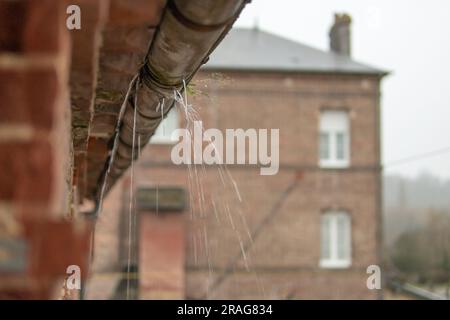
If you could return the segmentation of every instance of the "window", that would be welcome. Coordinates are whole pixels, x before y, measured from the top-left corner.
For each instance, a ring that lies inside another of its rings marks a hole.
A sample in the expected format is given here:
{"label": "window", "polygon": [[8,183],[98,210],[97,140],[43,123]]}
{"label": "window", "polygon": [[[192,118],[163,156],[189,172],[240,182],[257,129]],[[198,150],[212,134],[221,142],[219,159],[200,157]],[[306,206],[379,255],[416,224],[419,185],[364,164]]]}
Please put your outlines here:
{"label": "window", "polygon": [[173,131],[179,128],[178,112],[175,107],[171,109],[164,120],[163,119],[151,139],[151,143],[160,144],[170,144],[176,142],[176,141],[172,139],[172,135]]}
{"label": "window", "polygon": [[350,133],[348,113],[344,111],[325,111],[321,113],[320,124],[320,133],[319,146],[320,166],[326,168],[344,168],[349,166],[350,162]]}
{"label": "window", "polygon": [[339,212],[331,211],[333,212],[328,212],[322,215],[321,220],[321,255],[320,266],[324,268],[348,268],[351,264],[351,220],[349,215],[344,212]]}

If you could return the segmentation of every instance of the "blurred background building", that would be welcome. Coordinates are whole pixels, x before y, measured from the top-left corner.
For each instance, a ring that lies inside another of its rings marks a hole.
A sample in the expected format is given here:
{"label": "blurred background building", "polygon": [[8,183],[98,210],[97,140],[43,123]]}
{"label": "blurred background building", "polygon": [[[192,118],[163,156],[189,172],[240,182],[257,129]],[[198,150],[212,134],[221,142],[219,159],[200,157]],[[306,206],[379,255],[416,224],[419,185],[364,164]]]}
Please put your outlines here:
{"label": "blurred background building", "polygon": [[[259,166],[240,165],[187,167],[171,164],[170,153],[175,142],[171,138],[172,130],[186,127],[183,110],[172,110],[153,138],[151,146],[145,150],[136,170],[137,214],[138,223],[133,231],[132,265],[138,269],[139,294],[140,298],[196,298],[242,299],[249,298],[300,299],[372,299],[381,297],[380,290],[369,290],[366,285],[368,265],[381,265],[381,182],[379,118],[380,83],[386,72],[353,61],[351,57],[351,18],[347,15],[337,15],[330,31],[330,51],[324,52],[256,29],[233,29],[197,76],[188,99],[198,111],[205,128],[217,128],[224,132],[228,128],[280,128],[280,170],[276,176],[259,176]],[[115,270],[108,269],[118,261],[111,256],[99,265],[98,283],[108,281],[108,273],[126,269],[127,262],[129,188],[124,186],[111,201],[109,217],[100,218],[98,228],[115,220],[116,227],[110,230],[97,229],[98,253],[122,248],[124,258]],[[123,243],[115,248],[102,239],[111,237],[110,233],[124,235],[115,242]],[[120,207],[116,199],[125,199]],[[126,286],[116,286],[120,292]],[[93,283],[91,295],[96,291]],[[125,232],[116,233],[117,228]]]}

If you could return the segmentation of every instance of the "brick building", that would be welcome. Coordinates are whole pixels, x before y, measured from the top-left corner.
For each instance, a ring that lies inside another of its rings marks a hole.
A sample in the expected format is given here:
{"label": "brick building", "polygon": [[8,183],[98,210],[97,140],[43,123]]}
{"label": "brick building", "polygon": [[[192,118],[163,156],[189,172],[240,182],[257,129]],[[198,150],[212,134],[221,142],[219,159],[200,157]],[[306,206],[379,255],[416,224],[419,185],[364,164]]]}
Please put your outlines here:
{"label": "brick building", "polygon": [[[338,16],[331,33],[333,52],[323,52],[256,30],[236,30],[225,36],[248,1],[162,0],[78,0],[69,2],[58,0],[0,1],[0,245],[0,298],[70,298],[70,294],[61,293],[68,265],[79,265],[86,298],[376,298],[379,293],[366,289],[366,266],[379,263],[380,226],[379,87],[383,72],[354,62],[350,57],[350,22],[347,16]],[[173,90],[183,91],[184,79],[188,84],[188,100],[197,110],[206,128],[280,128],[280,167],[277,175],[261,177],[258,165],[198,166],[175,166],[169,158],[173,143],[168,137],[173,128],[184,126],[183,109],[171,110],[162,126],[157,107],[162,99],[173,100]],[[68,5],[78,5],[82,13],[82,30],[67,30]],[[134,109],[138,115],[139,133],[130,133],[130,113]],[[190,80],[224,38],[223,43],[190,85]],[[158,126],[150,147],[143,147]],[[139,162],[132,163],[136,152],[141,155]],[[138,142],[139,148],[131,146],[130,137]]]}
{"label": "brick building", "polygon": [[[183,110],[173,110],[160,127],[135,169],[136,211],[128,209],[130,193],[128,186],[116,187],[126,205],[121,207],[122,223],[108,218],[108,223],[122,230],[131,225],[133,245],[131,261],[139,273],[139,297],[144,298],[217,298],[334,299],[339,298],[368,299],[381,298],[381,291],[366,289],[367,266],[380,264],[381,229],[380,102],[380,82],[387,73],[353,61],[350,55],[350,17],[338,14],[330,33],[330,52],[325,52],[255,29],[233,29],[196,77],[188,100],[197,110],[205,128],[217,128],[222,131],[231,128],[280,128],[280,165],[278,175],[260,176],[258,165],[201,166],[176,166],[171,162],[170,153],[175,142],[169,137],[173,129],[185,126]],[[126,253],[130,234],[125,230],[119,248]],[[130,225],[126,216],[138,217],[139,223]],[[113,217],[121,216],[113,209],[109,214]],[[127,265],[129,260],[125,258],[118,265]],[[107,249],[107,243],[98,252]]]}

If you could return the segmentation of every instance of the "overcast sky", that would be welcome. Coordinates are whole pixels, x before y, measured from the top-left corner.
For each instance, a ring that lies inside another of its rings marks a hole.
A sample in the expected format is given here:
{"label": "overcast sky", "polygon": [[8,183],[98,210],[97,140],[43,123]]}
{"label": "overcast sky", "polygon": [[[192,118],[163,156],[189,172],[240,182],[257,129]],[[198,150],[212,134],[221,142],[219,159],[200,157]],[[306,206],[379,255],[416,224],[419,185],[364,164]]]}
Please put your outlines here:
{"label": "overcast sky", "polygon": [[[328,50],[328,30],[332,23],[334,12],[348,12],[353,18],[353,59],[393,72],[390,76],[384,80],[382,88],[383,95],[382,106],[383,132],[383,160],[387,173],[399,173],[409,176],[416,176],[425,170],[441,177],[450,178],[450,5],[450,0],[317,0],[313,1],[299,0],[253,0],[246,8],[235,26],[240,27],[253,27],[256,23],[260,29],[311,45],[320,49]],[[393,166],[387,166],[391,162],[446,148],[448,152]]]}

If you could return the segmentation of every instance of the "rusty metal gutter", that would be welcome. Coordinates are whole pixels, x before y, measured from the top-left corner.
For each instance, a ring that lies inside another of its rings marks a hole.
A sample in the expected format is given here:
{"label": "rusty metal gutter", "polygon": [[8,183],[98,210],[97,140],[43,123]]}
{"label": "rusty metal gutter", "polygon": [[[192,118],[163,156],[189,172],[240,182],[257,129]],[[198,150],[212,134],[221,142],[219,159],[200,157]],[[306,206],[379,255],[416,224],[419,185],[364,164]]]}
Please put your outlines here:
{"label": "rusty metal gutter", "polygon": [[144,63],[130,88],[119,116],[117,128],[111,144],[111,151],[104,170],[100,176],[95,197],[101,210],[101,201],[106,194],[114,184],[132,164],[132,158],[137,159],[139,155],[138,151],[147,144],[162,120],[162,112],[165,117],[175,103],[174,91],[182,92],[202,64],[206,63],[210,55],[231,28],[233,24],[249,0],[169,0],[160,24]]}

